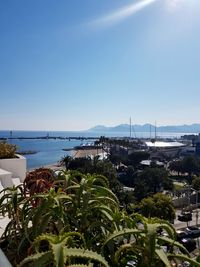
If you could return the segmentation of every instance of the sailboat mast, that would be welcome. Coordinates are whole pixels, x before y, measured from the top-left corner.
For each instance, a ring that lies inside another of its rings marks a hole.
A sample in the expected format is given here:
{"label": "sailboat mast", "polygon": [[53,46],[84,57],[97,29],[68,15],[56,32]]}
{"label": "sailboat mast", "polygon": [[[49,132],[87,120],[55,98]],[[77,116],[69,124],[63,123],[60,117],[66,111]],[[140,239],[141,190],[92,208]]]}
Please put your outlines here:
{"label": "sailboat mast", "polygon": [[151,123],[150,125],[150,140],[151,138]]}

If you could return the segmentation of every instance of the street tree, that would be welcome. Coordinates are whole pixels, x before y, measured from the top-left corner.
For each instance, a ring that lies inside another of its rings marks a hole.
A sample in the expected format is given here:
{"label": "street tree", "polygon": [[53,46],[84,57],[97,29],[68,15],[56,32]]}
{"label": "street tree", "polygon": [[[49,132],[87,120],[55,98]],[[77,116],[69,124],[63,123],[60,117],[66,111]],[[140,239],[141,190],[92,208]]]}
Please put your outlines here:
{"label": "street tree", "polygon": [[128,164],[133,166],[136,167],[139,165],[142,160],[146,160],[149,159],[150,155],[148,152],[144,151],[138,151],[134,152],[129,155],[128,156]]}
{"label": "street tree", "polygon": [[198,191],[200,190],[200,177],[195,177],[192,181],[192,188],[193,188]]}
{"label": "street tree", "polygon": [[148,218],[151,217],[155,217],[166,220],[170,221],[174,219],[175,217],[175,210],[172,201],[171,197],[163,194],[161,193],[157,193],[151,197],[145,198],[142,200],[139,206],[140,213],[144,216]]}
{"label": "street tree", "polygon": [[179,173],[178,174],[179,177],[180,173],[184,172],[183,171],[182,161],[180,160],[173,160],[175,161],[171,161],[169,165],[169,170],[172,171]]}
{"label": "street tree", "polygon": [[134,193],[137,200],[140,201],[144,198],[155,194],[159,192],[163,191],[163,189],[167,190],[171,190],[173,189],[173,185],[172,181],[168,178],[168,172],[163,168],[148,168],[143,171],[139,173],[135,184],[135,188]]}
{"label": "street tree", "polygon": [[193,174],[198,172],[199,170],[199,162],[196,157],[190,156],[185,157],[182,161],[182,165],[183,171],[188,173],[189,182],[191,182],[191,178]]}

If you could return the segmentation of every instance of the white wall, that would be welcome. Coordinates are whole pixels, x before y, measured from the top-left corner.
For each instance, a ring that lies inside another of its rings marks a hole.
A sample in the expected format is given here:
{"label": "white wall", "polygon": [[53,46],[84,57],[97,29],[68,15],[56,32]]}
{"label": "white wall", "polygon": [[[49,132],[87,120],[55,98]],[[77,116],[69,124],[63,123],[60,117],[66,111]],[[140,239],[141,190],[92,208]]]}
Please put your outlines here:
{"label": "white wall", "polygon": [[0,168],[1,168],[9,172],[11,172],[13,173],[12,177],[17,178],[19,178],[21,182],[23,182],[25,178],[26,174],[26,158],[23,157],[23,156],[16,154],[17,158],[5,159],[0,159]]}
{"label": "white wall", "polygon": [[12,267],[12,266],[5,255],[1,249],[0,250],[0,266],[7,267]]}

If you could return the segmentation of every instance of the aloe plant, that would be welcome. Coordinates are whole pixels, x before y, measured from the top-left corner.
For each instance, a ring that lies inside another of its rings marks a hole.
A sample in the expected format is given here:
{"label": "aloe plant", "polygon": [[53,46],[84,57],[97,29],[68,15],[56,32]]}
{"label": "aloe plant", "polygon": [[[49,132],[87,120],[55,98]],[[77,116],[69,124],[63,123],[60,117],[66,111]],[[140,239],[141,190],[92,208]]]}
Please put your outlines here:
{"label": "aloe plant", "polygon": [[[176,264],[178,259],[179,263],[187,259],[192,265],[190,266],[200,266],[200,263],[197,262],[190,258],[190,254],[182,245],[175,241],[176,233],[172,226],[168,223],[164,221],[156,219],[147,219],[141,216],[140,226],[137,228],[126,228],[120,231],[116,231],[108,237],[104,243],[102,248],[102,252],[105,257],[108,261],[111,266],[116,266],[123,267],[129,266],[130,261],[134,262],[134,266],[141,267],[147,266],[152,267],[156,267],[162,266],[171,267],[173,263]],[[157,233],[162,229],[167,233],[168,237],[162,237]],[[165,251],[164,246],[167,247],[167,251]]]}
{"label": "aloe plant", "polygon": [[[19,237],[23,236],[24,231],[23,224],[23,213],[22,211],[25,200],[23,188],[22,186],[18,186],[16,187],[3,189],[1,192],[2,197],[0,199],[0,215],[3,216],[7,216],[10,220],[0,240],[1,248],[4,248],[7,253],[7,254],[12,261],[17,262],[20,258],[19,253],[20,247],[23,247],[23,241],[24,240]],[[23,258],[26,254],[27,253],[23,253]]]}
{"label": "aloe plant", "polygon": [[[97,244],[103,240],[108,232],[114,229],[115,225],[112,219],[114,212],[118,210],[118,203],[116,198],[112,191],[105,187],[107,185],[105,177],[97,176],[81,175],[77,179],[77,174],[67,172],[60,175],[56,181],[52,184],[52,188],[47,192],[43,192],[35,194],[31,193],[30,196],[24,193],[24,187],[19,188],[7,189],[1,201],[2,205],[0,211],[2,215],[8,214],[11,220],[7,227],[3,237],[10,241],[10,247],[13,247],[13,255],[20,259],[29,251],[33,240],[42,234],[47,232],[57,235],[63,231],[67,232],[74,231],[82,233],[87,243],[87,248],[98,248]],[[32,204],[37,202],[37,206]]]}
{"label": "aloe plant", "polygon": [[[53,263],[53,266],[57,267],[72,266],[76,266],[77,263],[83,266],[87,266],[93,262],[97,262],[102,266],[109,267],[109,266],[105,259],[101,255],[94,252],[85,248],[86,245],[82,234],[69,232],[70,233],[65,233],[58,236],[53,235],[49,234],[45,234],[37,237],[32,246],[35,250],[35,254],[32,255],[23,260],[19,265],[19,267],[29,264],[34,263],[38,267],[46,266],[50,263]],[[46,246],[44,249],[44,241],[46,241]]]}
{"label": "aloe plant", "polygon": [[53,188],[53,183],[55,179],[54,172],[51,170],[47,168],[41,168],[37,169],[28,173],[24,181],[24,192],[32,196],[33,195],[36,193],[47,192],[52,186]]}
{"label": "aloe plant", "polygon": [[[147,219],[138,214],[127,215],[125,211],[121,211],[119,207],[119,201],[110,189],[106,178],[98,175],[84,175],[80,173],[64,171],[52,182],[52,187],[47,191],[29,195],[24,193],[24,187],[10,188],[6,189],[2,192],[3,196],[0,200],[0,215],[9,215],[10,221],[0,241],[6,254],[15,267],[20,263],[20,266],[69,266],[73,267],[81,266],[98,267],[102,266],[119,267],[129,267],[132,261],[136,267],[150,266],[148,267],[170,266],[174,262],[179,262],[186,259],[194,265],[191,266],[200,266],[199,263],[191,259],[185,248],[175,241],[175,232],[172,226],[168,223],[164,221],[156,219]],[[160,230],[166,231],[167,237],[159,235]],[[165,244],[167,247],[167,253],[162,249]],[[38,205],[31,205],[36,202]]]}

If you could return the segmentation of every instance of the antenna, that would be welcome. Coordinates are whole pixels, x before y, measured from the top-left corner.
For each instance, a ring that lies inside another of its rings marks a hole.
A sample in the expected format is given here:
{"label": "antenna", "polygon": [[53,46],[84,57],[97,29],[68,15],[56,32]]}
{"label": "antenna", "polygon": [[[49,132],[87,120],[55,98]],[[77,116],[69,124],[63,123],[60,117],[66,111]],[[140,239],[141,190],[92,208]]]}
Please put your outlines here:
{"label": "antenna", "polygon": [[132,136],[132,127],[131,116],[130,118],[130,140]]}
{"label": "antenna", "polygon": [[155,122],[155,140],[156,142],[157,134],[157,129],[156,120]]}

